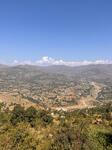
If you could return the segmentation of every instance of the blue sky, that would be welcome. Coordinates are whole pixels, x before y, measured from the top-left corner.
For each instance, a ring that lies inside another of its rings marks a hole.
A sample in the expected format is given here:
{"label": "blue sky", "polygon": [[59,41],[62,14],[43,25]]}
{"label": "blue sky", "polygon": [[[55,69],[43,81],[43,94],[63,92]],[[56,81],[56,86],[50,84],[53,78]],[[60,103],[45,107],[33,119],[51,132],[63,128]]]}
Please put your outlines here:
{"label": "blue sky", "polygon": [[15,59],[21,61],[25,60],[29,60],[34,61],[39,59],[44,56],[48,56],[57,59],[62,59],[67,61],[76,60],[87,60],[108,59],[112,59],[112,0],[0,0],[0,62],[11,62]]}

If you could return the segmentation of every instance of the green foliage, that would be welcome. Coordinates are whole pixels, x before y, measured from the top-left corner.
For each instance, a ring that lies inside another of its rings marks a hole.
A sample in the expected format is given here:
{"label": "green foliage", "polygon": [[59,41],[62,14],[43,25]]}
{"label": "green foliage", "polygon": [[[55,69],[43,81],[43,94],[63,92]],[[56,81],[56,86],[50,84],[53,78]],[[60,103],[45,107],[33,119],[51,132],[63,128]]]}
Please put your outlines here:
{"label": "green foliage", "polygon": [[29,107],[25,112],[25,121],[29,122],[32,127],[34,127],[36,123],[37,114],[37,110],[33,107]]}
{"label": "green foliage", "polygon": [[112,146],[112,133],[107,133],[99,132],[97,136],[98,136],[98,140],[101,145],[103,145],[104,149],[107,150],[108,150],[109,147]]}
{"label": "green foliage", "polygon": [[50,150],[71,150],[69,149],[73,148],[74,144],[74,137],[75,139],[74,131],[71,130],[73,129],[65,128],[61,128],[55,136],[54,141],[51,146]]}
{"label": "green foliage", "polygon": [[50,124],[53,120],[53,118],[51,117],[52,116],[46,113],[48,112],[44,111],[40,111],[38,114],[38,115],[42,122],[46,125]]}
{"label": "green foliage", "polygon": [[[103,113],[102,108],[98,108],[81,110],[77,110],[73,112],[66,112],[66,113],[62,111],[58,112],[56,111],[52,111],[38,110],[33,107],[31,107],[25,110],[24,108],[19,105],[16,105],[13,111],[0,111],[0,150],[4,149],[5,150],[40,150],[111,150],[112,148],[112,131],[111,120],[104,116],[111,113],[111,109],[107,110],[108,107],[105,108]],[[100,123],[96,121],[100,116],[100,120],[103,119]],[[50,114],[53,113],[53,115]]]}
{"label": "green foliage", "polygon": [[16,125],[17,123],[21,123],[20,122],[25,120],[25,112],[23,107],[20,106],[22,105],[17,105],[14,107],[14,111],[13,109],[12,115],[10,120],[13,125]]}
{"label": "green foliage", "polygon": [[4,103],[0,103],[0,112],[5,105]]}

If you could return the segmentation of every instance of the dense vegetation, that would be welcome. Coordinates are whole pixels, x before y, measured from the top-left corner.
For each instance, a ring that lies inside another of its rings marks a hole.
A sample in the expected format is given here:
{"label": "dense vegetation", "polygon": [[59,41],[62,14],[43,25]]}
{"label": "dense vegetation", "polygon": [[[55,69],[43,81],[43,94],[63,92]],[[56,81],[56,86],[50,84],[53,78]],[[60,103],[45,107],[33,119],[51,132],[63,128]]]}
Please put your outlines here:
{"label": "dense vegetation", "polygon": [[2,104],[0,106],[0,150],[112,150],[112,109],[111,104],[107,104],[98,108],[87,109],[81,110],[77,110],[73,112],[65,112],[61,111],[59,112],[50,110],[44,111],[46,110],[37,110],[33,107],[31,107],[27,109],[25,109],[19,105],[16,105],[12,111],[11,111]]}

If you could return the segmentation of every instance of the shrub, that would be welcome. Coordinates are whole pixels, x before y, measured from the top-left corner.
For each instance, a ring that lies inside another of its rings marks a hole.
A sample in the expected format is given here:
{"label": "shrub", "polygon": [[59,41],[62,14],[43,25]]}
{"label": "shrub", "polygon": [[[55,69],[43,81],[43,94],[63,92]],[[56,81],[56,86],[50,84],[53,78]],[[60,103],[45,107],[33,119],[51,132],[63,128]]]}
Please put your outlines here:
{"label": "shrub", "polygon": [[30,124],[33,128],[35,125],[36,120],[37,116],[37,110],[33,107],[29,107],[25,112],[25,120],[30,123]]}
{"label": "shrub", "polygon": [[22,106],[18,104],[18,105],[15,106],[12,112],[12,115],[10,120],[13,125],[15,125],[20,122],[25,120],[25,111],[23,107],[20,107]]}

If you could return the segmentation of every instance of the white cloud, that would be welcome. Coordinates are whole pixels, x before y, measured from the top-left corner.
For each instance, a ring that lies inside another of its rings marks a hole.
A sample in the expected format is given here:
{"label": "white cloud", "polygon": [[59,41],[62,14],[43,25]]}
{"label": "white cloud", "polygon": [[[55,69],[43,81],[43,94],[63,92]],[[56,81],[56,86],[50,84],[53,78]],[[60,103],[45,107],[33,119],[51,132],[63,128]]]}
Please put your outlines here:
{"label": "white cloud", "polygon": [[19,64],[19,61],[18,60],[14,60],[13,64],[14,63],[15,64]]}
{"label": "white cloud", "polygon": [[14,60],[13,65],[23,65],[27,64],[30,65],[45,66],[55,65],[59,65],[72,66],[70,67],[75,66],[81,66],[85,65],[98,64],[112,64],[112,60],[103,60],[89,61],[86,60],[82,61],[65,61],[61,59],[57,60],[58,59],[53,59],[53,58],[46,56],[45,56],[40,59],[42,60],[38,60],[33,62],[28,60],[20,62],[16,60]]}

